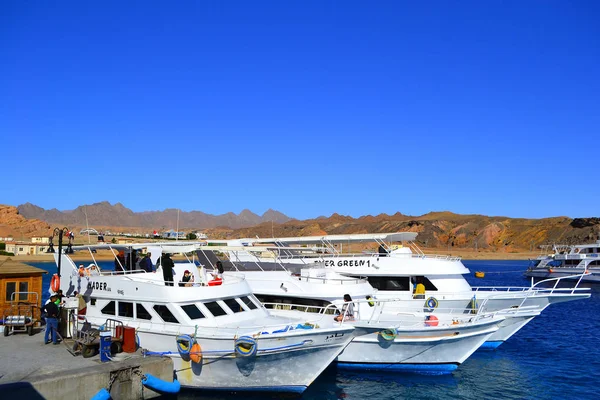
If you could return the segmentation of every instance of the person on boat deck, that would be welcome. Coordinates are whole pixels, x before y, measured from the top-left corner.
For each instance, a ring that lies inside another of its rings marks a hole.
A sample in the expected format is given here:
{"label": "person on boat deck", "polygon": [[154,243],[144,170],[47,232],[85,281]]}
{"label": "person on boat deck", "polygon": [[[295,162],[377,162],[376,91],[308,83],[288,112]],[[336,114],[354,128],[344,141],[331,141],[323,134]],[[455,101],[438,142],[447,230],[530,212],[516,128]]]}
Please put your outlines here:
{"label": "person on boat deck", "polygon": [[179,286],[184,287],[182,286],[188,287],[193,286],[194,278],[194,277],[190,272],[189,270],[185,270],[184,273],[184,275],[179,283]]}
{"label": "person on boat deck", "polygon": [[120,272],[124,271],[125,263],[125,257],[123,249],[122,251],[121,249],[115,259],[114,265],[115,263],[115,271]]}
{"label": "person on boat deck", "polygon": [[414,289],[413,295],[413,299],[424,299],[425,297],[425,287],[420,278],[417,278],[417,283]]}
{"label": "person on boat deck", "polygon": [[215,270],[210,274],[212,275],[214,280],[222,280],[223,278],[224,269],[223,265],[221,261],[217,261],[216,266],[216,270]]}
{"label": "person on boat deck", "polygon": [[153,272],[153,267],[152,262],[150,258],[150,253],[147,253],[140,262],[140,268],[145,271],[148,272]]}
{"label": "person on boat deck", "polygon": [[96,276],[100,275],[100,272],[98,267],[94,264],[90,264],[88,267],[88,272],[90,276]]}
{"label": "person on boat deck", "polygon": [[380,245],[378,249],[379,256],[382,257],[386,257],[388,256],[388,252],[387,251],[383,245]]}
{"label": "person on boat deck", "polygon": [[173,279],[173,273],[174,263],[170,257],[171,256],[168,252],[161,257],[160,262],[162,266],[163,272],[163,276],[165,283],[165,285],[170,286],[174,286]]}
{"label": "person on boat deck", "polygon": [[59,308],[55,303],[58,299],[58,295],[52,295],[49,302],[46,303],[41,309],[41,311],[46,313],[46,329],[44,339],[44,343],[46,344],[50,343],[50,335],[51,335],[53,344],[58,345],[57,336],[58,322]]}
{"label": "person on boat deck", "polygon": [[354,304],[352,303],[352,299],[350,295],[345,293],[344,298],[345,303],[340,314],[335,317],[334,316],[334,320],[339,322],[343,320],[354,320]]}

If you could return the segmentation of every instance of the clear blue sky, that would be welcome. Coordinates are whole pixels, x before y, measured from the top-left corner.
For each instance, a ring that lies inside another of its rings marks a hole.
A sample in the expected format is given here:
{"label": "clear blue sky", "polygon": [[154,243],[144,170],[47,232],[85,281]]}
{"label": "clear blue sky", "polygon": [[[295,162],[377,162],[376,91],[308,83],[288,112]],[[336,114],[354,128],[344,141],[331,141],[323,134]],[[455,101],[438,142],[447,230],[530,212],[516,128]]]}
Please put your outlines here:
{"label": "clear blue sky", "polygon": [[600,7],[599,1],[267,1],[101,1],[6,1],[0,7],[0,123],[2,180],[0,203],[15,205],[30,202],[46,208],[68,209],[100,201],[120,202],[135,211],[177,208],[218,214],[247,208],[260,214],[270,208],[301,219],[337,213],[355,216],[401,212],[412,216],[440,210],[514,217],[600,216],[599,154],[600,148]]}

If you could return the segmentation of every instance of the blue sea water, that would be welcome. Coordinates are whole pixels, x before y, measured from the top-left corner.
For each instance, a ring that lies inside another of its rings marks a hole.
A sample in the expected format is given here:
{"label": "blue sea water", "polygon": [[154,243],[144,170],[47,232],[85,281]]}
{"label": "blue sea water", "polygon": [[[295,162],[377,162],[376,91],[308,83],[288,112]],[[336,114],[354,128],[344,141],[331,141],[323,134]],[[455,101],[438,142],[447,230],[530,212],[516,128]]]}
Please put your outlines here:
{"label": "blue sea water", "polygon": [[[600,382],[600,354],[597,337],[600,330],[600,285],[587,285],[592,288],[592,298],[552,305],[509,340],[494,351],[478,351],[472,356],[451,375],[435,376],[412,374],[351,372],[339,371],[333,366],[327,369],[307,390],[302,396],[281,394],[257,393],[228,393],[196,391],[186,391],[178,395],[180,399],[238,400],[242,398],[252,400],[266,399],[297,398],[304,400],[363,399],[377,400],[410,398],[417,399],[555,399],[559,398],[598,399],[597,386]],[[472,286],[528,286],[530,281],[522,276],[528,265],[527,261],[479,261],[463,261],[471,271],[485,271],[486,277],[478,280],[472,274],[467,277]],[[50,263],[31,263],[54,273],[56,266]],[[44,278],[44,286],[47,291],[50,281],[50,274]],[[108,268],[112,263],[101,262],[102,266]]]}

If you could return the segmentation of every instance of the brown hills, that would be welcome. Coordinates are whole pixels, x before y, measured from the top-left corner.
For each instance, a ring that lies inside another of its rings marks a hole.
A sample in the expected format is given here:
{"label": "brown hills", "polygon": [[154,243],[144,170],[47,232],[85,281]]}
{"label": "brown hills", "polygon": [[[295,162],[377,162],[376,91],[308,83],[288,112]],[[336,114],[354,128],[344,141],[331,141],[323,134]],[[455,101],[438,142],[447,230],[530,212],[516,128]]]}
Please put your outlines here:
{"label": "brown hills", "polygon": [[[187,230],[196,229],[205,231],[210,238],[275,237],[407,231],[418,232],[417,244],[425,248],[439,248],[451,250],[472,249],[496,252],[512,252],[535,251],[540,245],[556,243],[566,244],[585,243],[595,240],[600,232],[600,218],[578,218],[558,217],[538,219],[528,219],[478,215],[461,215],[446,211],[429,213],[421,216],[410,216],[399,213],[393,215],[381,214],[374,216],[369,215],[357,218],[337,214],[308,220],[293,220],[281,213],[271,210],[260,216],[244,209],[240,214],[229,213],[217,216],[197,211],[179,213],[179,228]],[[39,219],[52,224],[65,225],[74,229],[84,227],[86,212],[89,225],[99,229],[142,231],[146,232],[150,229],[171,229],[175,227],[178,210],[152,211],[136,213],[119,203],[112,205],[107,201],[77,208],[71,211],[46,210],[28,203],[18,207],[0,206],[0,233],[11,230],[20,234],[32,236],[50,231],[50,226]]]}

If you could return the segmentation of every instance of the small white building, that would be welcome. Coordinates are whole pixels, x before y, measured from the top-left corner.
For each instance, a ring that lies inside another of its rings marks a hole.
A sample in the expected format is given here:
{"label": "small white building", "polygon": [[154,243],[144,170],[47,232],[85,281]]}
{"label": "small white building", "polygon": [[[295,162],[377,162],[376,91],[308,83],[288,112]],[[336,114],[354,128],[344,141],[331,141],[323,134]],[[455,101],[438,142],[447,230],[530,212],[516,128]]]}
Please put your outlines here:
{"label": "small white building", "polygon": [[48,248],[48,244],[40,244],[28,242],[13,242],[11,243],[6,243],[6,247],[5,251],[12,253],[16,256],[21,255],[40,255],[45,254]]}
{"label": "small white building", "polygon": [[49,244],[49,237],[32,237],[31,239],[31,243],[42,244]]}

